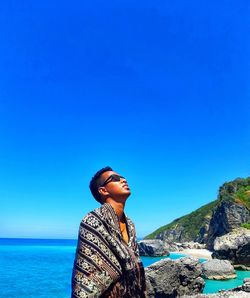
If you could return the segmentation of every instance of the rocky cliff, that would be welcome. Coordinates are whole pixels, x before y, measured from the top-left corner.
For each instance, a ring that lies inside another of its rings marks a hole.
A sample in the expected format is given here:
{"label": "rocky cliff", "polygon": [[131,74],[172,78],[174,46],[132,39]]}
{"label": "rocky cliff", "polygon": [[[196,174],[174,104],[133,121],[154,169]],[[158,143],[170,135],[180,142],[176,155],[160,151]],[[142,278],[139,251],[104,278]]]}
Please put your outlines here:
{"label": "rocky cliff", "polygon": [[222,200],[215,210],[214,209],[213,215],[211,218],[208,231],[207,236],[205,240],[208,248],[213,250],[214,241],[216,238],[224,235],[232,231],[237,228],[241,227],[241,224],[246,223],[250,221],[250,210],[245,206],[241,203],[229,200]]}
{"label": "rocky cliff", "polygon": [[200,208],[189,214],[175,220],[171,223],[158,229],[146,237],[146,239],[160,239],[169,242],[180,242],[193,241],[206,244],[209,249],[213,249],[214,240],[218,237],[226,234],[236,228],[240,227],[245,223],[246,225],[250,223],[250,177],[246,178],[238,178],[232,181],[224,183],[219,189],[217,200],[214,201]]}

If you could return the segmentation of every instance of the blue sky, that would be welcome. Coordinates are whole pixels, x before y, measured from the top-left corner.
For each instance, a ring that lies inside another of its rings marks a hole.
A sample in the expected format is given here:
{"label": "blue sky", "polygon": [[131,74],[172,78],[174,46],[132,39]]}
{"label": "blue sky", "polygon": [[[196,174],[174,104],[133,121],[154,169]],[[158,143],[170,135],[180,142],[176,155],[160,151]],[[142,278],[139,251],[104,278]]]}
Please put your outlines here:
{"label": "blue sky", "polygon": [[14,1],[2,3],[0,13],[0,192],[1,209],[0,224],[0,237],[69,238],[76,238],[80,220],[89,211],[99,206],[91,196],[88,186],[91,176],[103,166],[109,165],[128,179],[132,192],[126,206],[126,213],[136,222],[138,236],[142,237],[159,227],[215,199],[220,184],[236,178],[249,176],[250,125],[249,82],[249,17],[247,1],[212,1],[208,3],[197,1],[104,1],[53,1]]}

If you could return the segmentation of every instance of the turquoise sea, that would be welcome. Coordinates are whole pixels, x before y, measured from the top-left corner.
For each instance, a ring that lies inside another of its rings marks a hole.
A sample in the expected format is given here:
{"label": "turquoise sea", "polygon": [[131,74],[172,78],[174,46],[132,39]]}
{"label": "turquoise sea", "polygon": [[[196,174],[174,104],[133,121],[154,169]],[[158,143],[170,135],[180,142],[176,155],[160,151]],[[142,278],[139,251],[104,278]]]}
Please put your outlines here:
{"label": "turquoise sea", "polygon": [[[70,297],[70,287],[72,266],[75,252],[76,240],[51,240],[29,239],[0,239],[0,297],[33,298],[66,298]],[[206,281],[206,285],[204,293],[212,293],[216,292],[220,289],[229,289],[242,284],[245,277],[250,277],[250,271],[237,271],[237,279],[226,281]],[[162,258],[141,257],[145,267]],[[169,258],[174,259],[182,257],[185,255],[171,254]]]}

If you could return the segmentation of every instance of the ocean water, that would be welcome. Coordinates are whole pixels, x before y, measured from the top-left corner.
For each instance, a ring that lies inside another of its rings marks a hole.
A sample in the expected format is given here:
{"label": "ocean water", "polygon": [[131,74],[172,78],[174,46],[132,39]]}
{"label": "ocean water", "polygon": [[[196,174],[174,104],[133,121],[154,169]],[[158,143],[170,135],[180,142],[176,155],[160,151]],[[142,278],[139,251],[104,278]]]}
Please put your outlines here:
{"label": "ocean water", "polygon": [[16,240],[9,244],[0,245],[0,297],[31,298],[31,297],[42,298],[63,298],[70,297],[70,284],[72,267],[75,251],[75,244],[65,241],[33,241],[18,241]]}
{"label": "ocean water", "polygon": [[[0,297],[31,298],[66,298],[70,297],[71,276],[72,268],[75,252],[76,240],[56,240],[0,239]],[[237,278],[229,281],[206,281],[206,285],[204,293],[214,293],[221,289],[230,289],[243,283],[243,278],[250,277],[250,271],[237,271]],[[153,258],[147,257],[141,257],[145,267],[163,258],[157,257]],[[176,259],[185,255],[171,254],[170,259]]]}

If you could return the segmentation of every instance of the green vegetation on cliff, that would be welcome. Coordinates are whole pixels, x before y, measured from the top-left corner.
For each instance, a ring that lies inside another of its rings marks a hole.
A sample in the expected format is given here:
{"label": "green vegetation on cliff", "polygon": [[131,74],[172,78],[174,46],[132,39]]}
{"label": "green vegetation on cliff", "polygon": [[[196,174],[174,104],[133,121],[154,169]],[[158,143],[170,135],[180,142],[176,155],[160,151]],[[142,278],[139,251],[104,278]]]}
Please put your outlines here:
{"label": "green vegetation on cliff", "polygon": [[224,200],[228,200],[236,202],[236,203],[244,205],[249,211],[250,209],[250,177],[244,179],[242,178],[238,178],[230,182],[224,183],[220,188],[218,197],[220,201]]}
{"label": "green vegetation on cliff", "polygon": [[250,223],[244,223],[240,225],[242,226],[240,227],[243,227],[249,229],[250,229]]}
{"label": "green vegetation on cliff", "polygon": [[[250,211],[250,177],[247,178],[238,178],[232,181],[224,183],[219,189],[218,199],[207,204],[203,206],[189,214],[181,217],[164,226],[163,226],[156,230],[152,233],[145,237],[145,239],[152,239],[156,237],[163,232],[174,231],[181,231],[182,237],[183,239],[196,240],[199,236],[200,232],[206,223],[208,224],[211,217],[214,209],[218,206],[224,201],[228,200],[244,206]],[[245,228],[249,228],[250,223],[243,223]]]}

